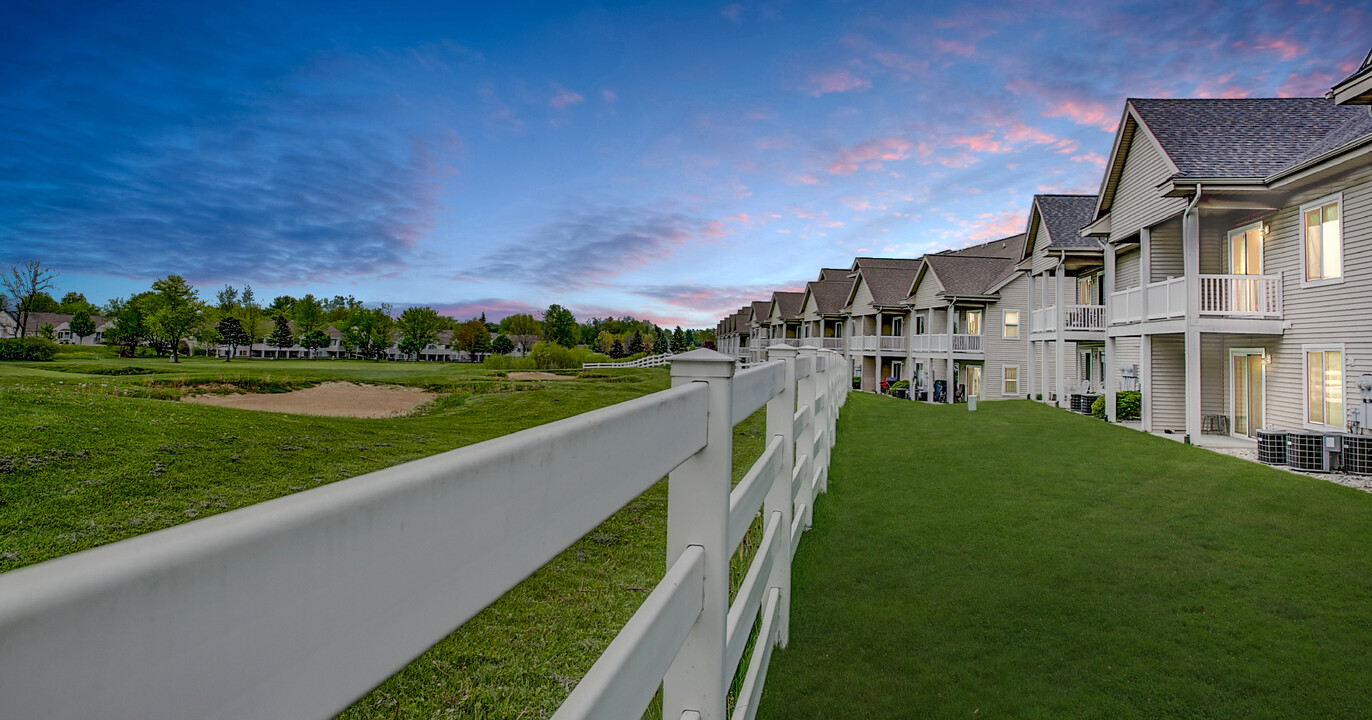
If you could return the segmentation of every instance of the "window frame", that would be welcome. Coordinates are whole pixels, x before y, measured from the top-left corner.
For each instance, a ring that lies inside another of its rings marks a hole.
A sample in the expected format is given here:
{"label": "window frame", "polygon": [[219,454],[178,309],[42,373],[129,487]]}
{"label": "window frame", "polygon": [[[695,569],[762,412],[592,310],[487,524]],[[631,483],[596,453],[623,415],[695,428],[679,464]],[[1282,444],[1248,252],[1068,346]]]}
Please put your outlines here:
{"label": "window frame", "polygon": [[[1346,424],[1348,403],[1347,377],[1348,363],[1346,349],[1344,343],[1325,343],[1323,344],[1303,344],[1301,348],[1302,380],[1302,413],[1305,427],[1310,430],[1325,431],[1332,429],[1341,431],[1346,430]],[[1342,414],[1337,425],[1315,422],[1310,419],[1310,398],[1309,394],[1310,384],[1308,355],[1314,353],[1327,353],[1333,351],[1339,352],[1341,364],[1340,371],[1341,401]]]}
{"label": "window frame", "polygon": [[[1002,374],[1002,391],[1001,395],[1007,397],[1016,397],[1020,395],[1019,391],[1021,379],[1020,374],[1020,366],[1016,364],[1011,365],[1001,364]],[[1016,378],[1012,381],[1007,379],[1006,371],[1013,368],[1016,372]],[[1008,382],[1015,382],[1015,389],[1012,393],[1008,389]]]}
{"label": "window frame", "polygon": [[[1341,191],[1303,204],[1299,208],[1297,220],[1297,231],[1300,243],[1299,247],[1301,276],[1301,287],[1315,287],[1342,284],[1346,276],[1344,231],[1345,209]],[[1312,209],[1321,207],[1335,202],[1338,206],[1339,254],[1340,276],[1330,278],[1308,279],[1305,214]]]}
{"label": "window frame", "polygon": [[[1022,312],[1018,309],[1002,309],[1002,339],[1018,340],[1021,339]],[[1009,313],[1016,313],[1016,321],[1012,326],[1007,319]],[[1017,332],[1012,336],[1008,334],[1008,329],[1013,326]]]}

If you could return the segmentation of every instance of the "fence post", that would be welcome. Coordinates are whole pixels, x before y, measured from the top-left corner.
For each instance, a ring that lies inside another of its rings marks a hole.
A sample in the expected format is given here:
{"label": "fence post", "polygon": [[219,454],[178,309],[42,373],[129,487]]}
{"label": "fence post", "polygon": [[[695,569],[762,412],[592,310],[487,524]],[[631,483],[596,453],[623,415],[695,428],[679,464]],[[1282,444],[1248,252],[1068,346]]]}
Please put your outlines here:
{"label": "fence post", "polygon": [[798,349],[798,358],[809,358],[809,374],[797,380],[797,407],[806,407],[806,416],[800,435],[796,438],[798,463],[801,454],[809,457],[811,465],[810,470],[802,479],[802,487],[798,501],[806,504],[804,527],[808,529],[813,525],[813,507],[816,495],[816,488],[814,482],[814,472],[819,466],[820,458],[816,457],[814,449],[816,415],[814,411],[818,362],[816,348],[808,347]]}
{"label": "fence post", "polygon": [[700,546],[704,552],[704,594],[702,611],[663,680],[663,718],[679,718],[687,710],[698,712],[701,720],[725,720],[728,680],[725,669],[729,571],[728,524],[732,463],[732,383],[736,368],[732,358],[704,348],[674,356],[670,368],[673,388],[695,381],[708,384],[709,391],[706,446],[670,473],[667,544],[667,568],[671,567],[689,546]]}
{"label": "fence post", "polygon": [[819,465],[816,493],[827,493],[827,481],[829,457],[829,442],[828,419],[834,400],[834,394],[829,384],[831,367],[827,355],[818,351],[815,356],[815,391],[817,396],[822,392],[824,396],[824,410],[815,414],[814,423],[816,437],[823,431],[824,441],[815,450],[816,459]]}
{"label": "fence post", "polygon": [[[795,359],[798,349],[785,345],[774,345],[768,349],[768,360],[782,359],[784,366],[784,390],[767,402],[766,431],[768,438],[781,436],[783,457],[781,466],[768,491],[764,505],[764,518],[770,518],[773,512],[781,512],[780,528],[785,532],[785,551],[774,558],[767,586],[779,588],[779,614],[777,628],[777,644],[785,648],[789,637],[789,609],[791,590],[791,575],[790,532],[794,510],[791,479],[795,460],[794,414],[795,410]],[[765,552],[767,548],[760,548],[758,552]]]}

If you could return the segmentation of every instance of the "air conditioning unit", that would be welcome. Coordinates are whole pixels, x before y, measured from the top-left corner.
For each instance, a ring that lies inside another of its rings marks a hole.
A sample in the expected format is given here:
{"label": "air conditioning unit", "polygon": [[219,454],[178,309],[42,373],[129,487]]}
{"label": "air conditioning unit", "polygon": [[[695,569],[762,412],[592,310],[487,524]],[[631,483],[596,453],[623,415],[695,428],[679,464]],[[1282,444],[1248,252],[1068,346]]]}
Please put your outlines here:
{"label": "air conditioning unit", "polygon": [[1284,430],[1273,430],[1259,429],[1256,433],[1259,462],[1270,465],[1287,465],[1287,440],[1288,432]]}
{"label": "air conditioning unit", "polygon": [[1363,475],[1372,475],[1372,436],[1358,435],[1343,435],[1342,440],[1342,466],[1345,472]]}
{"label": "air conditioning unit", "polygon": [[1337,465],[1337,456],[1340,449],[1339,435],[1314,432],[1289,432],[1287,436],[1287,465],[1293,469],[1311,472],[1331,472]]}

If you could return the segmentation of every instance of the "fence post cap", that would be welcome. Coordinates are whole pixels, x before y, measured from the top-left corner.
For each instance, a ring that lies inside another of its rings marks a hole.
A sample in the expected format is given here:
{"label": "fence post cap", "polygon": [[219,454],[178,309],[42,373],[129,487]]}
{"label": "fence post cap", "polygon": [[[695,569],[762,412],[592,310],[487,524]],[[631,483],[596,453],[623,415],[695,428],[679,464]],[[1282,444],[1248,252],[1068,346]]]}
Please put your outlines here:
{"label": "fence post cap", "polygon": [[802,355],[815,355],[819,353],[819,349],[812,346],[806,346],[798,349],[798,353]]}
{"label": "fence post cap", "polygon": [[670,375],[674,377],[711,378],[732,378],[735,374],[735,360],[729,356],[709,349],[701,348],[685,353],[672,356]]}
{"label": "fence post cap", "polygon": [[769,359],[775,357],[787,358],[796,356],[798,349],[792,346],[783,344],[777,344],[768,347],[767,352]]}

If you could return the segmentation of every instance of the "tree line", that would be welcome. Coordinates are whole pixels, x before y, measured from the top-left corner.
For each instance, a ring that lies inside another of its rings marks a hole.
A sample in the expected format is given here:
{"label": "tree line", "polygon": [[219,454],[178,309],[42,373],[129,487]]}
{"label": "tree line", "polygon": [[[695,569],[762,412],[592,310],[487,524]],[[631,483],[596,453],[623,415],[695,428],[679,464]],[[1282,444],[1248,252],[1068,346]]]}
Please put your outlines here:
{"label": "tree line", "polygon": [[[579,323],[571,311],[558,304],[549,305],[540,318],[526,312],[507,316],[498,323],[488,322],[484,314],[461,323],[426,306],[408,307],[397,315],[388,303],[369,308],[352,295],[328,297],[277,295],[269,304],[260,301],[251,285],[225,285],[208,301],[181,276],[172,274],[153,282],[149,290],[96,307],[79,292],[67,292],[60,302],[50,295],[57,274],[33,259],[0,276],[0,310],[14,321],[16,338],[25,336],[32,313],[72,314],[68,327],[81,340],[96,332],[93,316],[102,315],[112,320],[102,340],[124,356],[133,356],[142,346],[170,356],[173,363],[191,342],[207,348],[227,347],[227,362],[240,348],[263,344],[282,350],[299,346],[312,357],[335,341],[328,328],[336,328],[341,352],[381,361],[393,345],[407,357],[416,358],[444,332],[451,332],[450,346],[475,358],[484,354],[529,353],[537,342],[545,341],[569,348],[583,345],[616,359],[643,354],[685,351],[712,339],[713,331],[663,327],[631,317],[595,318]],[[38,332],[54,340],[50,323]]]}

